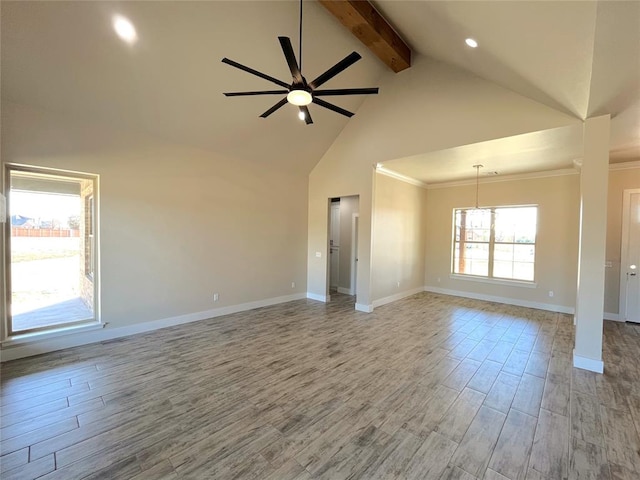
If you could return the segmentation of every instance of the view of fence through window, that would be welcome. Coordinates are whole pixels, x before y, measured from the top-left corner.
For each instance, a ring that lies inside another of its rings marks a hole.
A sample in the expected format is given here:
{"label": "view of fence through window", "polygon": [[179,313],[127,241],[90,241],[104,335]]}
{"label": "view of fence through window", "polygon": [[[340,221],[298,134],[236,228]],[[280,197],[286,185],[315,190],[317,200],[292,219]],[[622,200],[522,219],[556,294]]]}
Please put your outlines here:
{"label": "view of fence through window", "polygon": [[11,228],[9,247],[11,260],[10,267],[10,329],[12,333],[21,333],[94,320],[93,297],[93,272],[86,272],[87,265],[93,265],[93,258],[87,259],[87,255],[93,256],[93,231],[87,228],[87,223],[92,225],[94,213],[86,208],[92,202],[86,202],[85,198],[93,198],[93,180],[15,170],[10,170],[9,209]]}
{"label": "view of fence through window", "polygon": [[534,281],[537,220],[537,206],[527,206],[525,207],[498,207],[479,209],[454,209],[453,267],[452,273],[492,278]]}

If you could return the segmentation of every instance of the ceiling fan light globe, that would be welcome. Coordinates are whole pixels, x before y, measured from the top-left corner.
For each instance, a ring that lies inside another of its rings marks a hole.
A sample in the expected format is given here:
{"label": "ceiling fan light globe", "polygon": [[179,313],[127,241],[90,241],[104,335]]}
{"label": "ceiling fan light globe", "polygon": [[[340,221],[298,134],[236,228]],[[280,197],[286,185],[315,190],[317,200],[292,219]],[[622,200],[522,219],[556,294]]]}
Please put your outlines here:
{"label": "ceiling fan light globe", "polygon": [[313,102],[312,95],[308,92],[304,90],[297,89],[289,92],[287,96],[287,101],[292,104],[298,106],[306,106]]}

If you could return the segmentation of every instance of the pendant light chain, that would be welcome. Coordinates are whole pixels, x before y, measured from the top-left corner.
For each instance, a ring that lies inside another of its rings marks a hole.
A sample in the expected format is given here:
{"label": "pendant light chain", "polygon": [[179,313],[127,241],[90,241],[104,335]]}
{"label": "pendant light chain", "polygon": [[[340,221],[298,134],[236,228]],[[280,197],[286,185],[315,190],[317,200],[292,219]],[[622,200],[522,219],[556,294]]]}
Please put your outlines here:
{"label": "pendant light chain", "polygon": [[479,164],[473,166],[473,168],[476,168],[476,201],[475,208],[478,209],[479,207],[479,169],[483,167],[483,165]]}
{"label": "pendant light chain", "polygon": [[300,0],[300,4],[299,25],[299,68],[301,72],[302,70],[302,30],[303,8],[303,0]]}

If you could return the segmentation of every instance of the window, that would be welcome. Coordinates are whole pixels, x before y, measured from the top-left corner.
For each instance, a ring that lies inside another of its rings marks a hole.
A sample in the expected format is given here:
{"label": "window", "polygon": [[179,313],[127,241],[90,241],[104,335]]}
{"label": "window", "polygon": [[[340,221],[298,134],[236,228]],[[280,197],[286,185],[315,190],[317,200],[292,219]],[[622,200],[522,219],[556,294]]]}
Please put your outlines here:
{"label": "window", "polygon": [[457,274],[509,280],[534,281],[534,274],[537,221],[537,206],[521,206],[517,207],[497,207],[478,209],[454,209],[453,261],[452,272]]}
{"label": "window", "polygon": [[6,247],[9,261],[6,266],[6,277],[4,283],[8,300],[8,312],[5,332],[9,338],[27,334],[64,329],[71,326],[94,325],[99,323],[97,312],[99,268],[98,261],[98,207],[97,176],[42,168],[13,165],[5,165],[5,188],[10,218]]}

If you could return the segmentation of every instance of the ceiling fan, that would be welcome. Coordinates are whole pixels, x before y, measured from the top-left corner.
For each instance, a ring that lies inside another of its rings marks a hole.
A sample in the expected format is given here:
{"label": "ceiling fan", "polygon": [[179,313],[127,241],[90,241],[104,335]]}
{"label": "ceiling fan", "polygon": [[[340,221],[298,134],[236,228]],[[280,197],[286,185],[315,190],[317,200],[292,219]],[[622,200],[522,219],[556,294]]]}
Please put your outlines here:
{"label": "ceiling fan", "polygon": [[377,94],[378,88],[322,89],[318,88],[362,58],[355,50],[350,54],[309,83],[302,74],[302,0],[300,0],[299,47],[299,64],[296,59],[290,38],[282,36],[278,37],[283,52],[292,76],[292,83],[290,84],[224,57],[221,62],[239,69],[269,81],[283,88],[279,90],[271,90],[240,92],[228,92],[223,94],[228,97],[239,96],[273,95],[286,94],[286,96],[262,114],[259,117],[266,118],[286,104],[287,102],[298,107],[300,119],[305,121],[307,125],[313,123],[308,107],[312,103],[351,118],[355,114],[318,97],[328,96],[362,95]]}

